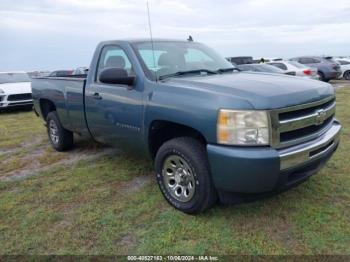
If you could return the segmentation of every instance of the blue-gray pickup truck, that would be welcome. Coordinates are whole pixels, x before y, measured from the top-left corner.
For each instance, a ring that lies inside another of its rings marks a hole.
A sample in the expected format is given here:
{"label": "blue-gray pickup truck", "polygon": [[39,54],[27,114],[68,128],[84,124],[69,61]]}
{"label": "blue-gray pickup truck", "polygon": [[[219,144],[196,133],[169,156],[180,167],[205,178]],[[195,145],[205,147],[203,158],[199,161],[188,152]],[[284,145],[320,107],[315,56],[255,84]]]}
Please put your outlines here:
{"label": "blue-gray pickup truck", "polygon": [[240,72],[213,50],[198,42],[166,40],[146,40],[103,41],[96,49],[88,74],[69,77],[48,77],[33,79],[32,88],[35,110],[46,122],[49,140],[53,147],[60,152],[73,147],[73,133],[89,136],[98,142],[111,145],[140,154],[148,155],[154,160],[157,182],[166,200],[177,209],[192,214],[201,212],[212,206],[219,199],[223,202],[235,202],[286,190],[306,180],[323,166],[335,151],[339,143],[340,124],[335,117],[335,93],[333,87],[326,83],[302,78],[264,73]]}

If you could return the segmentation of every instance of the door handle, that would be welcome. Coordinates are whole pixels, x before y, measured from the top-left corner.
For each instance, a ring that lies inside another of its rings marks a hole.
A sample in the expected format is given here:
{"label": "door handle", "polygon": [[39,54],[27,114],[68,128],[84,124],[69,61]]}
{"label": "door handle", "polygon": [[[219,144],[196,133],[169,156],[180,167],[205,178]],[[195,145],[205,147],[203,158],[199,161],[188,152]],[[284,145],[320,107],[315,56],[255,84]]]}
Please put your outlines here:
{"label": "door handle", "polygon": [[93,94],[92,97],[97,100],[101,100],[103,98],[99,95],[100,94],[96,92],[96,93]]}

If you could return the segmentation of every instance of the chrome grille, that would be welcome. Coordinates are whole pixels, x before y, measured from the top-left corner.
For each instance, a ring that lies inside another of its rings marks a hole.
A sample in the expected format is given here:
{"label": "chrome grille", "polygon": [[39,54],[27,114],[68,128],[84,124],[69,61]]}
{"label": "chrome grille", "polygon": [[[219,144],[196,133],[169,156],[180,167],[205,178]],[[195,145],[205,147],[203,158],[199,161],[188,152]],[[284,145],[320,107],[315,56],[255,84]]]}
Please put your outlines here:
{"label": "chrome grille", "polygon": [[271,117],[272,132],[271,136],[272,146],[276,148],[283,148],[305,142],[317,138],[329,129],[332,125],[334,119],[336,102],[334,96],[322,100],[311,103],[274,110],[270,111]]}

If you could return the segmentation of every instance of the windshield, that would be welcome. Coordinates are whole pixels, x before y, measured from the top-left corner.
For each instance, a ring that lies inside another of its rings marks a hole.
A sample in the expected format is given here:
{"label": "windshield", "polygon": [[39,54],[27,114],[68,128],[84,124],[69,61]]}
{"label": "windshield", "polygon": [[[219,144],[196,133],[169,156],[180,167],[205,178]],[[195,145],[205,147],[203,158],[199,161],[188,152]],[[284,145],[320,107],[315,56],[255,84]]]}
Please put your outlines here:
{"label": "windshield", "polygon": [[152,46],[151,42],[143,42],[134,44],[134,47],[139,56],[142,60],[145,66],[144,66],[149,76],[153,79],[161,79],[165,76],[170,76],[179,72],[183,72],[202,73],[199,71],[208,72],[215,72],[221,69],[234,69],[233,65],[210,48],[200,43],[172,41],[156,41],[153,43],[154,53],[152,50]]}
{"label": "windshield", "polygon": [[12,73],[8,72],[10,73],[0,73],[0,84],[9,83],[27,82],[29,82],[31,81],[27,73]]}

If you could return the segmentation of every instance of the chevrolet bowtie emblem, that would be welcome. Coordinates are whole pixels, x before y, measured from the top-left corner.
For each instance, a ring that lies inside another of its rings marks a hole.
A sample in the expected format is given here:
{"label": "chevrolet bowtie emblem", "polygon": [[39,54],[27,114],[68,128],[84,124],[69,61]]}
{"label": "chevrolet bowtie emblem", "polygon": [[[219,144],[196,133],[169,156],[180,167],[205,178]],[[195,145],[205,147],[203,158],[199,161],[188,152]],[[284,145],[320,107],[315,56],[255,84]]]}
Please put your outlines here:
{"label": "chevrolet bowtie emblem", "polygon": [[320,125],[323,124],[326,119],[327,115],[326,111],[322,109],[318,110],[316,112],[316,125]]}

